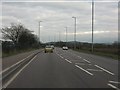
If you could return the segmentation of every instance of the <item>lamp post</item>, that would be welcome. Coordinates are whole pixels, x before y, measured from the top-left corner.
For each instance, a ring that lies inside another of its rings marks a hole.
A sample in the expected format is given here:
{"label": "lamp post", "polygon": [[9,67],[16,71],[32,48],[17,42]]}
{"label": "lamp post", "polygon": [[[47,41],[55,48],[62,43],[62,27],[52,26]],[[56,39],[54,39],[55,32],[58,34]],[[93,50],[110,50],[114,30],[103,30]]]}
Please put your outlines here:
{"label": "lamp post", "polygon": [[39,39],[39,43],[41,41],[40,38],[41,40],[40,35],[40,23],[43,21],[39,21],[39,32],[38,30],[39,37],[38,35]]}
{"label": "lamp post", "polygon": [[75,19],[75,23],[74,26],[75,24],[74,35],[74,49],[76,49],[76,17],[72,16],[74,17],[71,17]]}
{"label": "lamp post", "polygon": [[93,37],[94,27],[94,1],[92,0],[92,45],[91,49],[92,47],[92,53],[93,51],[94,45],[93,41]]}
{"label": "lamp post", "polygon": [[66,29],[66,47],[67,45],[67,27],[65,27]]}

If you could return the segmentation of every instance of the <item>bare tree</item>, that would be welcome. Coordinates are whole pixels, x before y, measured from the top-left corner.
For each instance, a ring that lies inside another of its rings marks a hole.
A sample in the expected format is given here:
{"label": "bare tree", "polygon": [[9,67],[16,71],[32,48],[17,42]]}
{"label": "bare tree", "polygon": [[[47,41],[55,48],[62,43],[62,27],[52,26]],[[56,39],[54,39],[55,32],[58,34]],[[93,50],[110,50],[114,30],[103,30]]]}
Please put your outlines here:
{"label": "bare tree", "polygon": [[24,26],[20,24],[11,24],[11,26],[9,27],[2,28],[1,32],[2,32],[4,40],[5,39],[7,39],[12,40],[15,45],[19,44],[18,43],[18,40],[21,33],[21,32],[25,30]]}

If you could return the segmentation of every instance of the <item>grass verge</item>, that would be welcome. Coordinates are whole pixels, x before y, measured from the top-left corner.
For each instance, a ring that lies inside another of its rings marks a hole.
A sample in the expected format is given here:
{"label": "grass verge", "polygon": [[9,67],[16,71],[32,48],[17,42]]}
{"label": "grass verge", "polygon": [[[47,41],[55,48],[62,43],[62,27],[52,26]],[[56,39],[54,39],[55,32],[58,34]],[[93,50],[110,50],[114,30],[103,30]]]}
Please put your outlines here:
{"label": "grass verge", "polygon": [[113,59],[118,60],[120,59],[117,54],[107,53],[102,52],[98,52],[94,51],[93,53],[87,50],[82,50],[76,49],[75,51],[81,52],[89,54],[100,55],[98,56],[108,57]]}

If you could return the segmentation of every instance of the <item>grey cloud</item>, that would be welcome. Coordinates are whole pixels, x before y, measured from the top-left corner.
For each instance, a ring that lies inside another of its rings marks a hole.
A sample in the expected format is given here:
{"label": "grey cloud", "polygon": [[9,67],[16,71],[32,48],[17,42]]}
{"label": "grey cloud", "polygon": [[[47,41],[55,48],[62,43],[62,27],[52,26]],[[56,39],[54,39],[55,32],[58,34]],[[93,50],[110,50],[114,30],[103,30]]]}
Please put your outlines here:
{"label": "grey cloud", "polygon": [[[64,34],[65,30],[64,26],[65,27],[68,26],[68,32],[73,33],[74,29],[74,19],[72,19],[72,16],[76,16],[77,18],[77,32],[82,31],[91,31],[91,3],[86,2],[74,3],[54,3],[56,2],[52,3],[37,2],[3,2],[2,8],[3,10],[3,17],[6,17],[4,18],[3,19],[3,24],[5,25],[9,25],[11,21],[12,22],[17,22],[18,19],[21,20],[21,24],[22,23],[27,27],[32,30],[34,30],[37,35],[38,31],[38,21],[41,20],[42,20],[41,25],[41,33],[42,33],[41,37],[43,41],[49,41],[48,37],[50,37],[52,40],[55,34],[58,40],[58,35],[56,35],[59,31],[61,32],[62,40],[64,40],[65,36]],[[95,26],[95,30],[107,30],[112,31],[117,29],[117,11],[116,13],[117,7],[117,3],[106,3],[108,2],[102,3],[97,3],[99,2],[95,3],[95,20],[96,18]],[[106,39],[110,37],[111,42],[117,39],[111,35],[111,37],[106,35],[106,37],[102,36],[101,35],[97,35],[95,41],[102,42],[102,39],[104,43]],[[91,40],[91,34],[90,34],[86,36],[77,36],[77,40],[81,40],[83,41],[85,40],[90,42]],[[73,34],[72,36],[68,36],[69,38],[69,40],[73,40]],[[118,33],[114,33],[115,36]],[[101,39],[99,38],[102,37]]]}

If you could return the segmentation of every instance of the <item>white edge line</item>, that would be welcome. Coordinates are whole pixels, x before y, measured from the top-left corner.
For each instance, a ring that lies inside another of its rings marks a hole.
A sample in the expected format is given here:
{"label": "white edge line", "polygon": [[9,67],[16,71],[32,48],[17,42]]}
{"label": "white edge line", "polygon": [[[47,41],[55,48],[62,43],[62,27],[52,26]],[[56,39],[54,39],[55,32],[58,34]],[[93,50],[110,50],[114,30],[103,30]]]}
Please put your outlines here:
{"label": "white edge line", "polygon": [[120,90],[120,89],[113,85],[108,83],[107,85],[115,89]]}
{"label": "white edge line", "polygon": [[18,75],[31,63],[37,56],[37,55],[33,57],[30,61],[31,62],[29,62],[18,72],[6,83],[3,87],[4,88],[6,88]]}
{"label": "white edge line", "polygon": [[85,61],[89,63],[91,63],[91,62],[85,59],[82,59]]}
{"label": "white edge line", "polygon": [[0,73],[1,74],[13,67],[26,59],[34,54],[33,52],[32,54],[31,54],[25,58],[16,63],[5,69],[1,72]]}
{"label": "white edge line", "polygon": [[59,54],[56,53],[57,55],[63,59],[65,57],[63,57]]}
{"label": "white edge line", "polygon": [[110,81],[108,82],[113,83],[120,84],[120,82],[112,81]]}
{"label": "white edge line", "polygon": [[97,65],[94,65],[97,67],[108,73],[112,75],[116,75],[115,74],[101,67]]}
{"label": "white edge line", "polygon": [[60,57],[63,59],[63,57],[61,55]]}
{"label": "white edge line", "polygon": [[94,75],[81,67],[77,65],[74,65],[77,67],[90,75]]}
{"label": "white edge line", "polygon": [[67,62],[72,63],[72,62],[66,59],[65,59]]}

